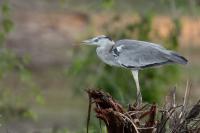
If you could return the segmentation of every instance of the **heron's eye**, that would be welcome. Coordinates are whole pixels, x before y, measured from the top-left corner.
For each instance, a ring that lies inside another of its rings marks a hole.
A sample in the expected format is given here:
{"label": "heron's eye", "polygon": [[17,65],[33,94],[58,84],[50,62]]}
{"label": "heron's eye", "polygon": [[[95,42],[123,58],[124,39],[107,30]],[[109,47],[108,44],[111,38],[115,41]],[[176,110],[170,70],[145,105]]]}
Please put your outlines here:
{"label": "heron's eye", "polygon": [[98,42],[98,39],[95,39],[94,42]]}

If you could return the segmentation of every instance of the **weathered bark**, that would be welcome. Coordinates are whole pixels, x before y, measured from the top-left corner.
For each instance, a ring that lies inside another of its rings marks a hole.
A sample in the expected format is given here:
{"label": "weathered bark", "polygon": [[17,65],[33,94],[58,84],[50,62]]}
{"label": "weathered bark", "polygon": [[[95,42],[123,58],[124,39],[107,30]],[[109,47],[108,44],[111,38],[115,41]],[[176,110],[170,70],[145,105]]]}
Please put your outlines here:
{"label": "weathered bark", "polygon": [[[146,133],[152,133],[156,125],[155,119],[156,113],[156,105],[151,105],[150,109],[146,106],[144,106],[140,108],[138,108],[137,103],[133,105],[130,105],[128,111],[125,111],[122,106],[117,101],[112,98],[112,96],[99,90],[87,90],[88,94],[92,101],[92,102],[96,104],[96,106],[95,110],[97,118],[103,120],[107,128],[108,132],[109,133],[137,133],[141,132]],[[147,117],[149,118],[145,121],[147,122],[142,122],[142,119],[145,119]]]}
{"label": "weathered bark", "polygon": [[[175,90],[171,91],[171,92],[167,97],[166,102],[164,107],[160,107],[159,111],[157,111],[157,106],[154,104],[151,105],[147,104],[139,107],[137,103],[133,104],[134,105],[129,105],[128,109],[124,109],[122,105],[121,105],[114,99],[109,94],[99,90],[88,90],[87,92],[89,96],[90,101],[88,113],[87,129],[87,133],[88,133],[88,128],[90,117],[91,103],[96,105],[94,109],[97,118],[101,119],[105,124],[109,133],[164,133],[168,132],[179,133],[200,133],[200,101],[195,104],[191,109],[186,108],[185,102],[181,105],[177,106],[175,102]],[[157,116],[157,112],[161,114]]]}

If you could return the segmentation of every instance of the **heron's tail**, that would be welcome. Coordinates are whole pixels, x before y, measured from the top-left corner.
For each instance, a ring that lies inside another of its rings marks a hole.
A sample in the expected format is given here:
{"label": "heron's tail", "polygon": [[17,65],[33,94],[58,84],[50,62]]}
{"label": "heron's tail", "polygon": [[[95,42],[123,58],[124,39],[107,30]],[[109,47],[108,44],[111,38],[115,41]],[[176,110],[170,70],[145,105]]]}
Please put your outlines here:
{"label": "heron's tail", "polygon": [[179,64],[183,64],[183,65],[187,64],[188,60],[184,57],[175,52],[171,51],[169,51],[169,54],[167,58],[172,61]]}

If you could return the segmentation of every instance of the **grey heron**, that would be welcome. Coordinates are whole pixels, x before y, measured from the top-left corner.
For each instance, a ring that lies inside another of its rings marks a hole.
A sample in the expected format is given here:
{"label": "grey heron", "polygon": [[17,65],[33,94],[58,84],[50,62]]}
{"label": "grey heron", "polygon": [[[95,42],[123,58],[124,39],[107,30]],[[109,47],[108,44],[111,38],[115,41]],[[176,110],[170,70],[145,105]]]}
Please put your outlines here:
{"label": "grey heron", "polygon": [[105,63],[109,65],[114,66],[126,68],[131,70],[134,79],[136,84],[137,92],[138,104],[140,105],[142,102],[142,98],[138,76],[138,72],[143,69],[151,67],[161,66],[167,64],[174,64],[172,63],[181,64],[187,64],[187,59],[175,52],[170,50],[165,49],[165,48],[160,45],[153,43],[142,41],[126,39],[120,40],[114,42],[111,38],[104,35],[102,35],[90,39],[88,40],[83,41],[84,44],[93,45],[97,46],[96,51],[99,58]]}

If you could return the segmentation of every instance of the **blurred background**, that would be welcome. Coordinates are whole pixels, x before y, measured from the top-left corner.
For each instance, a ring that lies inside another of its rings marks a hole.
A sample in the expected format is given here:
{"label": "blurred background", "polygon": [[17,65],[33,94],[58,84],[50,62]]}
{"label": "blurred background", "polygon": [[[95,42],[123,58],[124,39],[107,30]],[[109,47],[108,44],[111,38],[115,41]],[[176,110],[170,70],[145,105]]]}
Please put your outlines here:
{"label": "blurred background", "polygon": [[[88,99],[85,90],[90,88],[101,89],[108,92],[121,103],[126,107],[135,100],[135,84],[130,72],[124,69],[110,67],[101,62],[96,55],[95,47],[83,46],[79,42],[94,36],[104,34],[109,36],[115,40],[129,38],[152,42],[160,44],[169,49],[177,50],[189,60],[188,66],[170,65],[157,69],[150,69],[142,71],[139,76],[143,95],[145,101],[150,103],[155,102],[162,105],[168,90],[176,87],[179,101],[183,98],[187,82],[191,82],[190,97],[190,104],[194,103],[198,100],[200,93],[200,60],[200,0],[156,0],[152,1],[146,0],[47,0],[0,0],[0,106],[0,133],[80,133],[85,132],[88,103]],[[98,120],[92,119],[91,132],[98,133],[99,125]]]}

